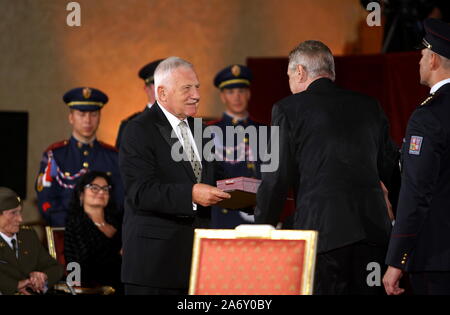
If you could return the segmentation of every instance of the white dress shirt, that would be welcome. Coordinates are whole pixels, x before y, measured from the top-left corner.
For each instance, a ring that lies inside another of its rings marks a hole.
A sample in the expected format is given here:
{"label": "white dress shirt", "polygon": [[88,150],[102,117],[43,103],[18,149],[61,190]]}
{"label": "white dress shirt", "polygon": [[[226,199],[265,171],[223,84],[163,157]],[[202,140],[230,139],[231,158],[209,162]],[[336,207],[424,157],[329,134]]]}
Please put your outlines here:
{"label": "white dress shirt", "polygon": [[442,80],[438,82],[434,85],[433,86],[430,91],[430,94],[435,93],[439,88],[448,83],[450,83],[450,78],[449,78]]}
{"label": "white dress shirt", "polygon": [[[158,103],[159,106],[165,115],[169,122],[172,128],[175,132],[180,142],[183,146],[184,149],[184,141],[182,137],[181,132],[179,125],[181,121],[185,121],[188,127],[189,127],[188,119],[181,120],[171,113],[169,112],[162,106]],[[196,142],[195,141],[190,128],[188,128],[188,132],[187,132],[193,147],[194,151],[199,162],[201,163],[201,161]]]}
{"label": "white dress shirt", "polygon": [[[164,107],[157,103],[165,115],[169,122],[173,130],[177,136],[179,141],[183,146],[184,149],[184,143],[179,125],[181,121],[185,121],[188,127],[189,127],[188,119],[181,120],[171,113],[167,111]],[[187,128],[188,130],[188,135],[190,138],[191,143],[197,158],[200,163],[201,163],[201,159],[200,159],[196,143],[195,144],[194,138],[190,129],[191,128]],[[197,204],[193,202],[193,210],[196,211],[197,209]]]}
{"label": "white dress shirt", "polygon": [[16,242],[16,246],[18,249],[17,234],[15,234],[11,237],[9,237],[3,233],[1,231],[0,233],[1,237],[3,238],[10,247],[12,250],[13,248],[13,246],[11,241],[14,239]]}

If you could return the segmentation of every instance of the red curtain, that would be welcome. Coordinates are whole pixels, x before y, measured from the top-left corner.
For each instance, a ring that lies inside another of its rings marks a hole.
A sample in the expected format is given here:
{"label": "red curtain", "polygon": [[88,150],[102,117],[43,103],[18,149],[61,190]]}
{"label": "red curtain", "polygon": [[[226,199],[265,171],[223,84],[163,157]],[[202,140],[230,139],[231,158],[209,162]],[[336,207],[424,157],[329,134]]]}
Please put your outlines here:
{"label": "red curtain", "polygon": [[[390,122],[392,139],[400,146],[404,135],[408,120],[412,112],[427,96],[430,88],[420,85],[419,68],[420,52],[407,52],[405,53],[394,53],[374,55],[344,56],[335,58],[336,70],[336,84],[342,87],[369,95],[379,100]],[[287,68],[288,62],[287,58],[247,58],[247,64],[253,72],[254,77],[251,88],[252,96],[249,106],[250,115],[256,120],[270,125],[272,104],[291,94],[288,83]]]}

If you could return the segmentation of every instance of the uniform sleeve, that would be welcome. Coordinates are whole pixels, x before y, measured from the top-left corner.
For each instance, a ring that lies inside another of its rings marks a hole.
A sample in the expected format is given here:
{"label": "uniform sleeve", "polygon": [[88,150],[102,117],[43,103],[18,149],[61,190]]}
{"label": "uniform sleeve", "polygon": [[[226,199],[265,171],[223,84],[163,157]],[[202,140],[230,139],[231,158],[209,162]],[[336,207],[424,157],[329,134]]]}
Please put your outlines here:
{"label": "uniform sleeve", "polygon": [[40,165],[40,169],[35,185],[38,201],[38,207],[39,211],[47,223],[51,222],[50,218],[52,212],[60,211],[64,209],[64,206],[61,198],[62,194],[62,188],[56,181],[55,171],[56,167],[54,159],[49,158],[49,152],[44,152]]}
{"label": "uniform sleeve", "polygon": [[39,271],[45,273],[48,278],[48,288],[52,287],[54,284],[60,280],[64,272],[63,268],[56,260],[51,257],[47,251],[42,245],[39,240],[34,230],[32,231],[36,250],[39,250],[38,256],[37,267],[35,271]]}
{"label": "uniform sleeve", "polygon": [[[276,226],[279,222],[281,213],[286,199],[289,187],[292,185],[292,175],[294,171],[292,151],[291,145],[292,141],[291,129],[288,122],[287,117],[279,105],[274,105],[272,112],[272,124],[271,131],[275,132],[278,126],[279,135],[271,134],[271,139],[269,143],[269,149],[272,156],[272,161],[278,157],[278,164],[273,171],[267,172],[262,172],[262,182],[258,190],[257,197],[257,205],[255,209],[255,224],[270,224]],[[278,149],[274,141],[278,142],[279,146]],[[262,168],[263,166],[268,163],[263,163]]]}
{"label": "uniform sleeve", "polygon": [[3,272],[0,272],[0,293],[1,293],[5,295],[11,295],[16,293],[17,292],[18,280],[14,278]]}
{"label": "uniform sleeve", "polygon": [[392,233],[386,260],[386,264],[402,269],[405,267],[411,251],[416,245],[417,237],[426,218],[429,212],[432,198],[432,194],[438,178],[442,156],[446,140],[445,135],[440,122],[428,108],[420,108],[413,113],[408,125],[407,132],[404,145],[402,151],[403,162],[402,167],[402,178],[396,222]]}

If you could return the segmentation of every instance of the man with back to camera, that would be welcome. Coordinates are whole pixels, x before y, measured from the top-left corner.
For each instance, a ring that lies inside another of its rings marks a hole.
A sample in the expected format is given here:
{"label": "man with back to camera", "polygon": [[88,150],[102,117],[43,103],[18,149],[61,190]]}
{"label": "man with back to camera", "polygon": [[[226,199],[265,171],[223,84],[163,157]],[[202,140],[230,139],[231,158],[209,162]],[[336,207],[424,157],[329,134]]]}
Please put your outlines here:
{"label": "man with back to camera", "polygon": [[386,159],[385,150],[389,142],[387,118],[376,100],[364,95],[338,88],[334,83],[335,73],[333,56],[329,48],[320,41],[304,41],[290,53],[288,71],[290,89],[293,94],[275,104],[272,111],[272,126],[279,126],[279,138],[270,141],[279,141],[279,166],[277,171],[262,173],[263,180],[257,194],[257,206],[255,210],[255,223],[277,225],[289,187],[293,187],[296,201],[293,229],[318,230],[319,236],[315,280],[315,294],[382,294],[381,287],[371,287],[366,283],[368,262],[383,262],[391,225],[380,180],[391,175],[393,159]]}
{"label": "man with back to camera", "polygon": [[424,23],[425,33],[423,44],[422,57],[420,61],[420,79],[422,84],[431,88],[430,95],[413,113],[408,123],[405,139],[402,150],[402,179],[396,220],[392,233],[385,263],[389,266],[383,280],[385,289],[388,295],[397,295],[403,293],[404,289],[399,287],[399,281],[404,272],[408,272],[411,285],[414,294],[450,295],[450,197],[450,79],[450,25],[440,20],[428,19]]}
{"label": "man with back to camera", "polygon": [[108,101],[108,96],[98,89],[86,87],[72,89],[64,94],[63,99],[69,108],[68,120],[72,127],[72,135],[70,139],[51,144],[45,151],[40,164],[40,169],[36,184],[39,211],[49,226],[64,226],[70,202],[73,196],[73,189],[78,178],[90,170],[102,171],[107,173],[112,178],[114,185],[114,195],[118,210],[123,212],[123,187],[118,167],[118,153],[115,148],[97,139],[96,135],[100,122],[101,110]]}
{"label": "man with back to camera", "polygon": [[[194,140],[199,136],[194,133],[194,120],[192,116],[196,114],[200,97],[199,90],[200,84],[192,64],[178,57],[170,57],[160,63],[155,71],[155,80],[156,102],[151,108],[129,122],[125,132],[119,154],[120,168],[126,191],[125,212],[123,231],[123,251],[122,280],[125,284],[125,294],[187,294],[192,252],[194,228],[209,228],[210,218],[210,206],[230,197],[230,195],[214,187],[217,179],[214,161],[210,162],[203,157],[202,146]],[[177,162],[172,153],[172,148],[182,146],[183,160]]]}

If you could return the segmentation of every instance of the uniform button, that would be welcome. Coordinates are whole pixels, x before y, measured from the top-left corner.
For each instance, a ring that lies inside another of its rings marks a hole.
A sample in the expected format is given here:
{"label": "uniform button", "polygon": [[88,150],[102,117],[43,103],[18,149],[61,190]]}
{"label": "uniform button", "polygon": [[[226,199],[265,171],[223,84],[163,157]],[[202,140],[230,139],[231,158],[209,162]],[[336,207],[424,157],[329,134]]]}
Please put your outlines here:
{"label": "uniform button", "polygon": [[89,151],[85,150],[83,153],[84,157],[85,156],[89,155]]}
{"label": "uniform button", "polygon": [[84,162],[83,165],[84,168],[88,168],[89,166],[88,162]]}
{"label": "uniform button", "polygon": [[69,172],[65,172],[64,175],[66,176],[70,176],[70,173]]}
{"label": "uniform button", "polygon": [[246,136],[244,139],[244,143],[248,143],[249,141],[249,140]]}
{"label": "uniform button", "polygon": [[251,169],[255,167],[254,163],[247,163],[247,168]]}
{"label": "uniform button", "polygon": [[403,260],[402,259],[401,264],[405,264],[406,262],[407,261]]}
{"label": "uniform button", "polygon": [[111,176],[113,174],[111,172],[107,172],[107,176]]}
{"label": "uniform button", "polygon": [[228,210],[226,209],[222,209],[222,213],[225,214],[229,213],[228,212]]}

